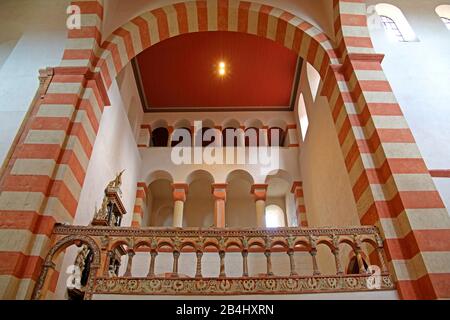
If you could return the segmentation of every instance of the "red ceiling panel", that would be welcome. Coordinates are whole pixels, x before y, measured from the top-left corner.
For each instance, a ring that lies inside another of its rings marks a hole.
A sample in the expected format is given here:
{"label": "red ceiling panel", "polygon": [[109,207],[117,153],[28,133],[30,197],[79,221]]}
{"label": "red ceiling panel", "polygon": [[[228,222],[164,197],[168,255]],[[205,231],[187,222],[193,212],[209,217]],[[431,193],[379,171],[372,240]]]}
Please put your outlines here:
{"label": "red ceiling panel", "polygon": [[[285,110],[289,108],[297,61],[297,55],[276,42],[263,38],[242,33],[228,32],[201,32],[183,35],[166,40],[142,52],[137,58],[137,68],[139,72],[141,94],[144,98],[146,107],[148,111],[173,108],[182,110],[193,109],[215,109],[222,110],[227,108],[238,109],[267,108],[280,107]],[[218,65],[220,61],[225,61],[227,68],[227,74],[223,78],[218,75]]]}

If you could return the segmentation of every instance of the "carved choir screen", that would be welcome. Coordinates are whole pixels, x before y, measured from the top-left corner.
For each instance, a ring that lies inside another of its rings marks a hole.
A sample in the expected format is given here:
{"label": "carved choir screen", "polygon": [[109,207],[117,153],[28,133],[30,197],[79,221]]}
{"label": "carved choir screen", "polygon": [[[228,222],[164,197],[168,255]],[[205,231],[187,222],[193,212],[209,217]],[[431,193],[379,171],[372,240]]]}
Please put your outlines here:
{"label": "carved choir screen", "polygon": [[104,226],[119,227],[121,224],[123,215],[125,215],[126,211],[122,201],[122,192],[120,188],[122,184],[122,176],[124,171],[123,171],[117,175],[115,179],[110,182],[105,189],[102,204],[100,209],[96,210],[91,225],[96,226]]}
{"label": "carved choir screen", "polygon": [[[116,175],[115,179],[109,182],[104,191],[104,196],[102,202],[101,208],[95,210],[91,226],[117,227],[121,227],[122,218],[126,213],[122,200],[122,193],[121,189],[123,171]],[[93,259],[94,251],[87,245],[83,243],[77,254],[74,264],[70,267],[68,271],[71,275],[67,290],[69,300],[80,300],[84,299],[86,288],[91,270],[91,266]],[[124,249],[119,245],[115,250],[111,251],[110,259],[109,272],[109,276],[118,276],[121,263],[121,258],[125,253]]]}
{"label": "carved choir screen", "polygon": [[[35,299],[45,299],[46,285],[49,272],[54,266],[56,248],[66,247],[67,242],[73,243],[75,239],[80,239],[80,245],[89,245],[91,252],[89,275],[82,277],[86,284],[83,290],[83,299],[91,299],[93,295],[197,295],[294,294],[324,292],[337,292],[381,290],[390,290],[395,287],[385,264],[383,244],[376,227],[334,228],[311,229],[305,228],[250,229],[179,229],[147,228],[143,229],[108,227],[86,227],[57,225],[54,230],[53,240],[54,246],[47,257],[33,297]],[[203,259],[206,255],[215,255],[219,261],[217,265],[217,274],[213,276],[205,274]],[[229,275],[227,270],[232,266],[226,264],[227,256],[240,256],[240,274]],[[280,275],[273,269],[272,258],[280,255],[286,258],[285,262],[288,273]],[[157,272],[155,267],[164,254],[172,256],[172,262],[169,271],[164,273]],[[145,275],[135,275],[133,265],[136,261],[137,254],[146,259],[147,271]],[[196,274],[188,275],[180,272],[180,262],[184,255],[193,257],[191,268]],[[259,266],[264,265],[264,272],[255,273],[251,271],[254,266],[249,259],[249,255],[260,256]],[[357,264],[356,274],[346,272],[349,261]],[[304,264],[296,265],[299,255],[306,259]],[[332,265],[332,272],[323,272],[323,266]],[[119,261],[124,261],[121,269]]]}

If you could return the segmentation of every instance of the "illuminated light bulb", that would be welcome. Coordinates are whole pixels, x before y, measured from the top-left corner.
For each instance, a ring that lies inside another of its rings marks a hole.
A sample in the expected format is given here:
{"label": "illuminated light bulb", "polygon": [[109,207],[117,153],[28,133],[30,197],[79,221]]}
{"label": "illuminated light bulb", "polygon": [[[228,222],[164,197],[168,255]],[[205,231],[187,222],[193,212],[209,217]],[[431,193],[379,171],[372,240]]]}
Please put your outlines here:
{"label": "illuminated light bulb", "polygon": [[226,66],[225,62],[220,62],[219,64],[219,68],[218,72],[220,76],[225,76],[226,74]]}

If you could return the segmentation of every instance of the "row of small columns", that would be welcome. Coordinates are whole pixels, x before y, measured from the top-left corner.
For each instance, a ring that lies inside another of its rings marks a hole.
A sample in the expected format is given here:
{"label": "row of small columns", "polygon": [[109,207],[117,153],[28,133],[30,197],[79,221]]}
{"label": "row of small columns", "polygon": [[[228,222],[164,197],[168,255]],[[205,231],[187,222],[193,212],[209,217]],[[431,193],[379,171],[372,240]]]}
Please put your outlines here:
{"label": "row of small columns", "polygon": [[[135,254],[134,250],[130,249],[128,252],[128,259],[126,271],[123,277],[132,277],[132,267]],[[154,251],[150,251],[150,262],[149,271],[147,277],[155,277],[155,271],[156,257],[158,256],[158,252]],[[196,263],[196,271],[195,278],[202,278],[202,262],[203,252],[199,251],[195,254],[197,258]],[[225,267],[225,251],[219,251],[220,263],[220,267],[219,278],[226,278]],[[172,276],[178,276],[178,269],[180,253],[179,251],[173,251],[173,261]],[[264,253],[267,263],[267,276],[273,276],[274,274],[272,269],[271,250],[266,250]],[[249,277],[248,264],[248,250],[242,251],[243,263],[243,277]],[[295,270],[294,250],[290,249],[287,253],[290,260],[290,275],[294,276],[298,274]],[[311,251],[311,253],[313,260],[314,275],[320,275],[317,264],[315,251]]]}
{"label": "row of small columns", "polygon": [[[217,228],[225,228],[225,207],[227,196],[226,191],[227,185],[226,183],[212,184],[212,192],[214,199],[214,226]],[[182,229],[183,225],[184,205],[187,198],[188,188],[188,184],[182,183],[172,184],[174,205],[173,220],[173,227]],[[265,215],[268,184],[254,184],[251,189],[251,194],[253,195],[256,207],[256,226],[262,228],[266,227]],[[294,182],[292,189],[292,193],[294,194],[296,203],[298,224],[300,226],[307,226],[306,215],[306,211],[304,203],[302,183],[300,182]]]}
{"label": "row of small columns", "polygon": [[[319,270],[316,255],[317,257],[317,250],[315,242],[314,242],[309,252],[312,258],[313,275],[316,276],[322,275]],[[135,251],[132,249],[128,249],[128,259],[126,271],[123,277],[133,277],[131,272]],[[355,249],[355,253],[359,267],[359,274],[367,274],[364,266],[361,249],[359,245]],[[150,252],[151,259],[150,262],[149,271],[147,277],[155,277],[155,264],[158,253],[155,249]],[[202,278],[202,262],[203,252],[197,250],[196,255],[196,278]],[[295,276],[297,275],[294,257],[294,249],[290,247],[287,251],[290,263],[290,276]],[[344,273],[339,256],[339,249],[336,247],[332,252],[334,256],[337,273],[337,275],[343,275]],[[223,249],[219,251],[220,263],[220,269],[219,278],[226,278],[225,267],[225,257],[226,253]],[[266,258],[267,269],[266,273],[268,277],[274,275],[272,268],[271,253],[270,249],[266,249],[264,254]],[[172,276],[178,276],[178,270],[180,251],[173,251],[173,263]],[[241,254],[243,258],[243,277],[249,277],[248,266],[248,250],[244,249]],[[377,248],[378,254],[381,264],[383,274],[388,271],[383,257],[382,248]],[[110,250],[110,258],[113,254]]]}
{"label": "row of small columns", "polygon": [[[225,228],[225,215],[226,193],[227,183],[221,184],[212,184],[212,192],[214,199],[214,226],[217,228]],[[184,204],[187,198],[188,189],[188,185],[183,183],[172,184],[174,205],[173,220],[173,227],[178,228],[182,228],[183,224]],[[265,217],[266,200],[268,185],[266,184],[254,184],[251,189],[251,193],[253,194],[256,206],[256,213],[257,227],[266,228]]]}

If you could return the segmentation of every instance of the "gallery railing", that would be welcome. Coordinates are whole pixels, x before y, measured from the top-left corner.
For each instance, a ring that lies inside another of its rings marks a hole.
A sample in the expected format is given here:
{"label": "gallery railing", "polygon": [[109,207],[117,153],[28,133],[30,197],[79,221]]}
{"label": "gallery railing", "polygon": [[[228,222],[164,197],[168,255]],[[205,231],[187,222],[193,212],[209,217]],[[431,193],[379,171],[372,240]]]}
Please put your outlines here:
{"label": "gallery railing", "polygon": [[[393,289],[394,285],[386,267],[383,243],[376,227],[365,226],[350,228],[314,228],[239,229],[155,228],[89,227],[58,225],[54,229],[52,246],[43,265],[42,271],[33,295],[33,299],[44,299],[47,292],[51,275],[55,268],[54,262],[58,254],[74,244],[85,249],[86,253],[80,260],[85,277],[82,290],[84,299],[91,299],[93,294],[148,295],[199,295],[292,294],[324,292],[387,290]],[[216,252],[220,260],[218,277],[207,277],[203,275],[202,264],[203,254]],[[239,252],[242,257],[242,275],[238,277],[227,277],[225,266],[227,254]],[[132,277],[133,259],[138,252],[148,252],[149,266],[147,277]],[[190,277],[179,273],[180,256],[186,253],[195,253],[195,276]],[[272,256],[284,252],[289,258],[289,275],[275,275],[272,266]],[[259,253],[265,256],[265,274],[249,274],[248,253]],[[163,275],[154,273],[158,254],[171,253],[173,256],[172,271]],[[321,274],[317,257],[319,249],[322,245],[330,249],[320,251],[330,255],[327,260],[334,265],[335,274]],[[311,274],[299,275],[296,264],[295,254],[307,256],[311,264]],[[126,270],[123,275],[119,275],[120,263],[122,255],[128,255]],[[344,261],[348,265],[349,256],[353,259],[355,273],[344,269]]]}

